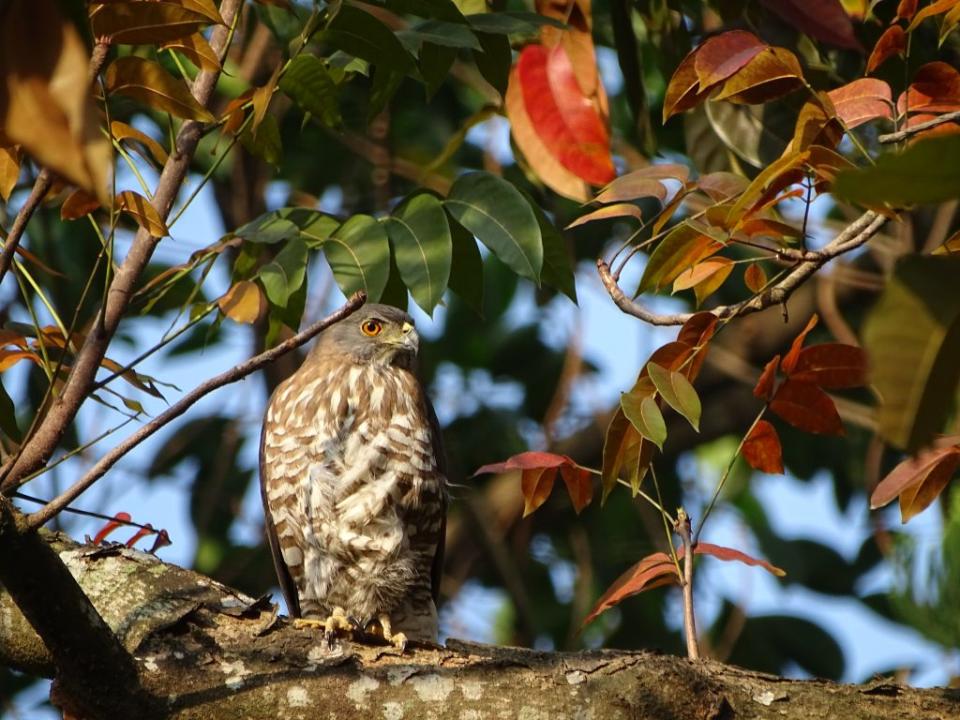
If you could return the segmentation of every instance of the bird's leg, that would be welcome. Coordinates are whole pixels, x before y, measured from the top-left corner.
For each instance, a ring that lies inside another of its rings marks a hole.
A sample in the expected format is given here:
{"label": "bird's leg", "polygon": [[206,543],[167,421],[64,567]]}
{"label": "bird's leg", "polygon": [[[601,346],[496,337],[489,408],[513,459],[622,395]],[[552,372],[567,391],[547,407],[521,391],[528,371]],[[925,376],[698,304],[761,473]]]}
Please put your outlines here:
{"label": "bird's leg", "polygon": [[378,615],[377,620],[379,623],[383,640],[392,645],[402,653],[405,650],[408,640],[405,634],[401,632],[395,633],[392,632],[391,621],[388,614],[382,613]]}
{"label": "bird's leg", "polygon": [[323,629],[326,640],[329,643],[335,635],[342,632],[348,636],[352,636],[353,632],[356,628],[356,624],[347,617],[345,611],[342,607],[336,606],[328,617],[324,619],[316,618],[295,618],[293,622],[295,627],[303,628],[305,627]]}

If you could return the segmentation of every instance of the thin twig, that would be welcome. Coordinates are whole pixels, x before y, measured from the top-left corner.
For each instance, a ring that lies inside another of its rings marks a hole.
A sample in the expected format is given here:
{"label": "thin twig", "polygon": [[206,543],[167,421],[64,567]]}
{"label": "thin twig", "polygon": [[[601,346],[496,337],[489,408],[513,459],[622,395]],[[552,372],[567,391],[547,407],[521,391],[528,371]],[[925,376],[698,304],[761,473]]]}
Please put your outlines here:
{"label": "thin twig", "polygon": [[185,412],[203,397],[215,390],[244,378],[279,357],[307,342],[327,327],[351,314],[366,301],[365,293],[359,292],[353,295],[341,308],[275,347],[259,354],[236,366],[202,383],[150,422],[128,437],[100,459],[84,476],[40,510],[28,516],[27,521],[29,527],[36,528],[51,519],[107,472],[117,461],[157,431]]}
{"label": "thin twig", "polygon": [[700,657],[694,608],[693,583],[694,549],[691,540],[691,522],[685,511],[681,508],[678,512],[677,520],[674,529],[680,537],[684,551],[684,578],[682,590],[683,594],[684,629],[688,656],[689,660],[698,660]]}
{"label": "thin twig", "polygon": [[[791,294],[803,284],[827,262],[866,243],[880,230],[888,218],[869,210],[847,227],[813,257],[799,263],[778,282],[762,293],[739,303],[712,308],[710,312],[720,318],[744,315],[760,311],[772,306],[784,304]],[[597,264],[601,281],[616,305],[625,313],[657,326],[681,325],[692,317],[692,313],[658,314],[629,299],[611,275],[609,265],[602,259],[598,259]]]}
{"label": "thin twig", "polygon": [[[31,439],[21,447],[20,454],[7,468],[0,489],[7,493],[20,485],[23,478],[34,472],[47,462],[59,444],[63,435],[88,396],[108,347],[128,308],[135,286],[161,238],[151,237],[147,230],[140,227],[123,262],[117,269],[107,290],[105,299],[76,359],[60,396],[52,405]],[[167,217],[186,177],[202,133],[202,123],[188,119],[182,125],[171,153],[164,166],[151,203],[162,220]],[[219,9],[226,24],[217,26],[211,35],[210,44],[218,58],[224,59],[231,35],[231,28],[238,15],[243,0],[224,0]],[[219,70],[200,72],[193,86],[194,97],[200,105],[206,107],[213,95],[220,74]]]}
{"label": "thin twig", "polygon": [[960,120],[960,111],[953,111],[939,116],[930,120],[923,122],[917,124],[892,133],[881,135],[877,138],[880,144],[887,144],[899,142],[925,130],[927,130],[952,121]]}

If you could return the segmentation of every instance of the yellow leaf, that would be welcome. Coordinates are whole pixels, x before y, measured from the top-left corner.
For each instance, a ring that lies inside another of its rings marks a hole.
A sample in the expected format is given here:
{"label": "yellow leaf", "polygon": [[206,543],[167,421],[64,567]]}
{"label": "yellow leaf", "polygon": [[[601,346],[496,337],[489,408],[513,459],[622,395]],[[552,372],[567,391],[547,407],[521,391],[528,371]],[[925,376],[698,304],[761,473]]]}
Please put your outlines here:
{"label": "yellow leaf", "polygon": [[131,216],[145,230],[155,237],[162,237],[168,235],[168,229],[152,204],[145,198],[136,192],[127,190],[118,194],[116,200],[117,207]]}
{"label": "yellow leaf", "polygon": [[107,68],[104,77],[108,93],[122,94],[140,101],[151,107],[165,111],[178,117],[209,122],[214,120],[213,115],[196,101],[182,81],[174,77],[156,62],[133,56],[119,57]]}
{"label": "yellow leaf", "polygon": [[263,309],[264,305],[263,293],[258,285],[251,281],[243,280],[238,282],[223,296],[218,301],[218,305],[221,311],[228,317],[237,322],[250,324],[256,321]]}
{"label": "yellow leaf", "polygon": [[113,137],[120,141],[131,140],[141,144],[145,148],[156,163],[161,166],[165,164],[168,158],[168,154],[161,144],[144,133],[121,121],[111,121],[111,133]]}
{"label": "yellow leaf", "polygon": [[77,189],[68,196],[61,207],[61,219],[66,220],[74,220],[84,216],[94,211],[101,206],[99,200],[94,196],[81,189]]}
{"label": "yellow leaf", "polygon": [[137,44],[158,44],[193,34],[210,22],[206,17],[177,3],[139,0],[135,2],[112,2],[93,7],[90,14],[91,28],[95,37],[109,38],[112,43]]}
{"label": "yellow leaf", "polygon": [[17,143],[42,166],[108,202],[109,174],[113,166],[110,143],[100,131],[98,112],[91,93],[87,75],[90,58],[85,45],[73,25],[62,16],[56,0],[10,0],[4,4],[0,24],[0,76],[6,83],[6,92],[0,94],[0,129],[13,143]]}
{"label": "yellow leaf", "polygon": [[8,201],[19,177],[22,157],[22,152],[19,145],[12,144],[0,146],[0,196],[4,201]]}
{"label": "yellow leaf", "polygon": [[194,32],[194,34],[162,44],[163,49],[178,51],[188,58],[192,63],[203,70],[210,71],[216,71],[220,69],[220,62],[218,57],[202,34]]}
{"label": "yellow leaf", "polygon": [[282,66],[278,64],[271,77],[267,83],[263,86],[255,89],[252,97],[253,111],[253,116],[251,130],[255,132],[264,119],[274,92]]}

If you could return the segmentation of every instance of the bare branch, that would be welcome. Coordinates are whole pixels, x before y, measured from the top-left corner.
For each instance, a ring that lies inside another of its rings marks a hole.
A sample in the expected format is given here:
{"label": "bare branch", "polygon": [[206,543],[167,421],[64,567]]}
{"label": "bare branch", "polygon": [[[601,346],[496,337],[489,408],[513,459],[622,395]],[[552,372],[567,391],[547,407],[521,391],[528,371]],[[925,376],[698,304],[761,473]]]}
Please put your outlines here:
{"label": "bare branch", "polygon": [[[82,346],[61,394],[50,408],[32,436],[22,446],[20,456],[12,463],[4,477],[0,489],[7,492],[17,487],[23,479],[44,465],[57,447],[64,433],[89,395],[101,362],[130,302],[135,285],[160,239],[153,237],[142,227],[137,233],[128,253],[116,272],[108,289],[106,300]],[[167,217],[179,192],[200,139],[203,127],[199,121],[187,120],[182,125],[175,142],[175,146],[163,168],[152,203],[162,220]],[[224,0],[219,10],[226,24],[217,26],[211,35],[210,44],[218,58],[224,58],[242,0]],[[201,71],[193,85],[193,95],[201,106],[208,106],[221,71]]]}
{"label": "bare branch", "polygon": [[686,643],[688,660],[699,660],[700,656],[695,617],[693,591],[694,548],[691,539],[691,525],[690,518],[681,507],[678,513],[674,527],[674,531],[680,536],[684,553],[683,576],[683,604],[684,632]]}
{"label": "bare branch", "polygon": [[0,256],[0,283],[2,281],[10,267],[26,226],[52,185],[52,175],[49,170],[43,168],[38,175],[29,196],[20,208],[15,218],[10,231],[3,245],[3,250]]}
{"label": "bare branch", "polygon": [[877,140],[881,144],[887,144],[899,142],[921,132],[949,122],[960,120],[960,111],[955,111],[940,115],[930,120],[908,127],[896,132],[880,135]]}
{"label": "bare branch", "polygon": [[356,311],[366,300],[365,293],[359,292],[353,295],[341,308],[287,340],[204,382],[185,395],[181,399],[119,444],[104,456],[81,478],[40,510],[28,516],[28,527],[35,528],[50,520],[106,473],[121,458],[157,431],[185,412],[203,397],[215,390],[244,378],[277,358],[306,343],[326,328]]}
{"label": "bare branch", "polygon": [[[772,306],[785,303],[792,293],[803,284],[818,270],[830,260],[863,245],[875,235],[887,220],[884,216],[869,210],[848,226],[820,251],[804,254],[809,258],[800,262],[779,281],[762,293],[739,303],[712,308],[710,312],[721,318],[744,315],[760,311]],[[602,259],[598,259],[597,264],[601,281],[616,305],[624,312],[651,324],[660,326],[681,325],[692,317],[692,313],[658,314],[627,298],[610,272],[609,265]]]}

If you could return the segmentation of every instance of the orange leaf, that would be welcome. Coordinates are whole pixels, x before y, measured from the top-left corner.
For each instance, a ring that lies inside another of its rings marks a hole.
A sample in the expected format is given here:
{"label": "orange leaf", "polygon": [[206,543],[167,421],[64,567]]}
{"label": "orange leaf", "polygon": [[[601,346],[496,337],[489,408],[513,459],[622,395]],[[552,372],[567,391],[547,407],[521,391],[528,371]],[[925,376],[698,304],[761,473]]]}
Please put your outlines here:
{"label": "orange leaf", "polygon": [[747,267],[744,273],[744,281],[748,289],[753,293],[760,293],[766,285],[767,281],[767,276],[763,269],[759,263],[750,263]]}
{"label": "orange leaf", "polygon": [[522,470],[521,483],[522,492],[524,499],[524,506],[523,517],[527,516],[540,507],[548,498],[552,490],[557,473],[557,468],[535,468]]}
{"label": "orange leaf", "polygon": [[[917,486],[922,484],[941,463],[948,462],[960,462],[960,444],[947,447],[935,448],[921,453],[915,457],[909,457],[889,472],[885,478],[878,483],[870,497],[870,510],[881,508],[895,498],[912,489],[915,498]],[[949,468],[949,464],[944,467]],[[954,460],[950,461],[951,456]]]}
{"label": "orange leaf", "polygon": [[591,502],[593,492],[592,473],[586,469],[568,466],[561,466],[559,470],[566,487],[575,511],[578,514]]}
{"label": "orange leaf", "polygon": [[893,55],[904,56],[906,49],[906,35],[903,29],[898,25],[892,25],[884,31],[874,46],[867,61],[866,72],[871,74],[883,63]]}
{"label": "orange leaf", "polygon": [[198,103],[182,80],[175,78],[156,62],[135,56],[124,56],[116,59],[108,66],[104,74],[105,85],[108,93],[117,93],[131,97],[153,108],[161,110],[182,118],[211,122],[215,119],[207,109]]}
{"label": "orange leaf", "polygon": [[584,95],[577,82],[572,65],[564,47],[560,44],[550,51],[540,44],[531,44],[522,50],[517,61],[517,79],[521,87],[524,107],[534,129],[550,153],[567,169],[588,183],[599,185],[609,182],[615,175],[609,148],[609,135],[605,123],[591,100]]}
{"label": "orange leaf", "polygon": [[780,361],[780,355],[778,354],[767,363],[753,391],[754,396],[768,402],[772,396],[777,369]]}
{"label": "orange leaf", "polygon": [[757,104],[764,103],[790,93],[803,85],[803,72],[798,60],[792,52],[783,48],[775,47],[767,47],[724,83],[714,99],[743,104]]}
{"label": "orange leaf", "polygon": [[782,447],[777,433],[772,424],[765,420],[759,420],[744,440],[742,447],[742,454],[747,463],[752,467],[763,472],[774,474],[779,474],[783,473]]}
{"label": "orange leaf", "polygon": [[255,322],[265,307],[266,303],[262,292],[256,283],[246,280],[240,280],[228,292],[216,302],[224,315],[237,322],[249,324]]}
{"label": "orange leaf", "polygon": [[583,225],[587,223],[606,219],[626,217],[632,217],[638,220],[642,220],[642,214],[640,209],[636,205],[629,203],[618,203],[605,206],[578,218],[564,228],[569,229]]}
{"label": "orange leaf", "polygon": [[723,257],[715,257],[707,260],[700,264],[711,266],[715,269],[702,279],[693,287],[697,306],[701,306],[706,299],[720,288],[729,276],[733,269],[734,265],[733,261]]}
{"label": "orange leaf", "polygon": [[740,30],[733,30],[708,38],[697,50],[694,61],[694,69],[698,79],[700,88],[708,88],[725,80],[743,67],[768,45],[751,33]]}
{"label": "orange leaf", "polygon": [[673,282],[673,293],[697,286],[720,271],[724,271],[723,278],[727,276],[732,268],[732,261],[723,257],[715,257],[704,260],[680,274]]}
{"label": "orange leaf", "polygon": [[[706,555],[726,561],[734,561],[743,563],[751,566],[762,567],[775,576],[782,577],[787,574],[784,570],[766,561],[758,559],[732,548],[702,542],[698,542],[694,547],[694,555]],[[684,548],[677,550],[678,559],[682,559],[685,555]]]}
{"label": "orange leaf", "polygon": [[110,127],[112,136],[119,141],[131,140],[143,146],[148,152],[153,161],[160,166],[164,165],[168,157],[168,154],[161,144],[144,133],[129,125],[120,121],[112,121]]}
{"label": "orange leaf", "polygon": [[602,595],[583,621],[582,627],[593,621],[598,615],[629,597],[659,586],[679,582],[677,569],[671,558],[666,553],[658,552],[646,557],[621,574]]}
{"label": "orange leaf", "polygon": [[901,94],[897,103],[898,113],[922,111],[931,112],[949,112],[960,108],[960,72],[945,62],[936,61],[920,66],[906,92]]}
{"label": "orange leaf", "polygon": [[867,356],[864,350],[858,347],[839,343],[826,343],[805,348],[800,351],[794,370],[787,374],[795,380],[812,382],[824,388],[835,389],[858,387],[867,384]]}
{"label": "orange leaf", "polygon": [[918,0],[900,0],[897,8],[896,15],[892,22],[895,22],[899,20],[905,20],[910,21],[916,13],[918,4]]}
{"label": "orange leaf", "polygon": [[4,145],[0,142],[0,196],[5,202],[9,201],[10,195],[15,187],[20,174],[20,168],[23,154],[19,145],[13,144]]}
{"label": "orange leaf", "polygon": [[850,18],[839,0],[763,0],[763,5],[783,18],[790,26],[811,37],[838,47],[849,49],[862,49],[856,38]]}
{"label": "orange leaf", "polygon": [[11,350],[0,349],[0,372],[3,372],[19,362],[21,360],[27,359],[32,361],[38,365],[42,365],[42,360],[37,354],[31,351]]}
{"label": "orange leaf", "polygon": [[126,547],[130,548],[134,547],[139,540],[144,537],[157,533],[149,523],[142,527],[129,539],[125,543]]}
{"label": "orange leaf", "polygon": [[[709,349],[709,343],[715,331],[718,320],[714,314],[709,312],[698,312],[689,318],[684,324],[678,334],[677,342],[684,343],[695,351],[693,359],[688,363],[683,371],[691,383],[696,379],[705,360]],[[653,361],[671,370],[678,370],[659,361],[654,353],[648,362]]]}
{"label": "orange leaf", "polygon": [[98,545],[104,541],[108,535],[118,528],[128,523],[131,519],[130,513],[124,512],[120,512],[115,514],[114,519],[105,524],[101,530],[96,534],[93,540],[93,544]]}
{"label": "orange leaf", "polygon": [[647,197],[654,197],[661,201],[665,200],[667,193],[667,188],[661,181],[667,179],[672,179],[685,182],[689,172],[688,167],[677,164],[654,164],[631,172],[612,181],[598,194],[594,201],[601,203],[632,201]]}
{"label": "orange leaf", "polygon": [[907,29],[908,32],[912,32],[922,21],[929,17],[948,12],[957,5],[958,0],[936,0],[915,14]]}
{"label": "orange leaf", "polygon": [[700,177],[697,181],[698,188],[704,192],[715,202],[721,202],[738,195],[745,190],[749,183],[747,179],[740,175],[724,171],[717,171]]}
{"label": "orange leaf", "polygon": [[61,207],[60,215],[62,220],[73,220],[83,217],[101,207],[99,200],[94,196],[81,189],[77,189],[68,196]]}
{"label": "orange leaf", "polygon": [[116,205],[122,211],[132,216],[141,227],[155,237],[163,237],[169,234],[165,224],[152,204],[145,198],[134,191],[125,190],[119,193],[116,198]]}
{"label": "orange leaf", "polygon": [[604,501],[616,484],[621,472],[625,467],[628,483],[637,488],[648,470],[653,452],[654,444],[643,438],[626,416],[620,406],[615,413],[606,431],[603,449],[601,481]]}
{"label": "orange leaf", "polygon": [[669,82],[665,92],[663,106],[663,120],[664,124],[672,116],[693,108],[705,100],[712,87],[700,88],[699,80],[695,68],[695,58],[699,48],[695,48],[687,55],[675,70]]}
{"label": "orange leaf", "polygon": [[162,45],[163,49],[178,51],[188,58],[191,62],[202,70],[211,71],[216,71],[220,69],[220,62],[218,57],[203,35],[198,32],[190,35],[166,42]]}
{"label": "orange leaf", "polygon": [[770,404],[770,409],[791,425],[810,433],[844,435],[842,423],[832,400],[819,386],[811,382],[801,381],[788,378],[777,390]]}
{"label": "orange leaf", "polygon": [[828,93],[840,118],[849,130],[866,122],[880,118],[893,119],[892,94],[890,87],[885,81],[871,78],[860,78]]}
{"label": "orange leaf", "polygon": [[785,223],[765,218],[751,218],[740,225],[739,230],[745,233],[752,239],[758,237],[765,237],[774,239],[780,241],[786,238],[799,238],[802,234],[801,230]]}
{"label": "orange leaf", "polygon": [[782,365],[783,371],[788,375],[793,372],[798,361],[800,352],[806,337],[815,327],[818,322],[818,316],[815,312],[810,318],[804,329],[797,335],[793,341],[790,349],[784,358]]}

